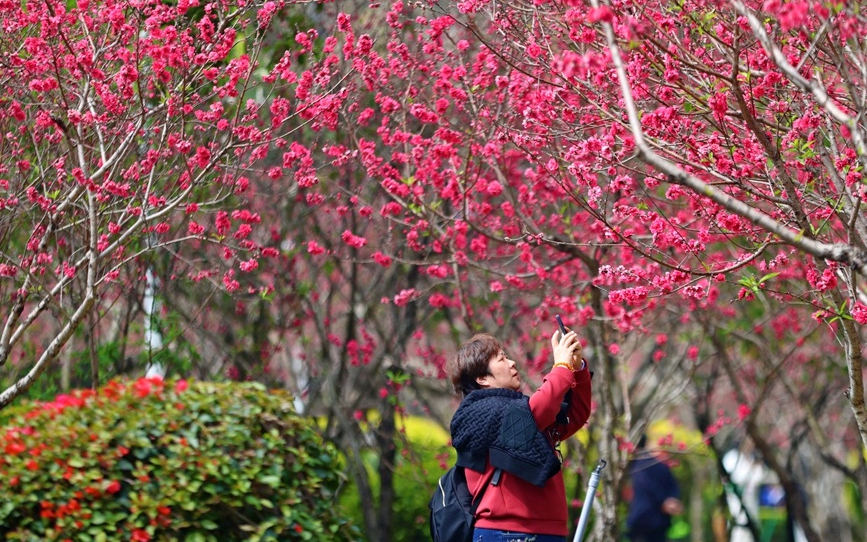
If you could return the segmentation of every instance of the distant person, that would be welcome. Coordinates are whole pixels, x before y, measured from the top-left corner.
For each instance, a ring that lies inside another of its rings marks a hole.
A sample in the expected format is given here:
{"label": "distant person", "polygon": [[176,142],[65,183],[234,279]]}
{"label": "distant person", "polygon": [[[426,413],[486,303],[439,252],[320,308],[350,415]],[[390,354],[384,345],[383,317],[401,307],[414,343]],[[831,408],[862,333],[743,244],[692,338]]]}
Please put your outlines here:
{"label": "distant person", "polygon": [[[498,542],[530,539],[536,542],[564,542],[568,532],[568,513],[564,483],[557,446],[585,424],[590,414],[591,386],[589,370],[581,355],[581,343],[573,330],[563,335],[558,329],[551,338],[554,363],[539,389],[529,397],[520,392],[522,384],[514,361],[510,359],[499,341],[489,334],[476,335],[463,344],[456,355],[452,383],[463,399],[451,422],[452,442],[458,453],[457,465],[465,468],[467,482],[473,497],[481,496],[475,518],[474,542]],[[571,389],[572,393],[567,407],[563,407],[564,397]]]}
{"label": "distant person", "polygon": [[632,542],[667,542],[667,532],[671,525],[673,516],[683,514],[683,505],[680,499],[680,488],[670,469],[663,459],[647,449],[647,437],[643,434],[639,440],[634,457],[630,462],[628,470],[632,488],[632,494],[627,519],[627,535]]}
{"label": "distant person", "polygon": [[730,542],[757,542],[750,528],[750,521],[757,528],[757,522],[759,507],[759,493],[761,485],[765,482],[768,476],[764,467],[761,462],[754,459],[753,447],[751,443],[747,440],[743,452],[735,446],[723,455],[722,462],[729,482],[726,486],[726,498],[732,519]]}
{"label": "distant person", "polygon": [[[742,447],[733,447],[722,456],[722,464],[726,472],[724,477],[727,501],[732,519],[730,542],[756,542],[766,536],[760,529],[759,512],[762,507],[785,509],[785,491],[779,483],[778,476],[768,468],[756,453],[752,441],[746,441]],[[786,512],[787,539],[796,542],[803,542],[807,540],[802,528]],[[753,527],[756,531],[756,537],[753,533]]]}

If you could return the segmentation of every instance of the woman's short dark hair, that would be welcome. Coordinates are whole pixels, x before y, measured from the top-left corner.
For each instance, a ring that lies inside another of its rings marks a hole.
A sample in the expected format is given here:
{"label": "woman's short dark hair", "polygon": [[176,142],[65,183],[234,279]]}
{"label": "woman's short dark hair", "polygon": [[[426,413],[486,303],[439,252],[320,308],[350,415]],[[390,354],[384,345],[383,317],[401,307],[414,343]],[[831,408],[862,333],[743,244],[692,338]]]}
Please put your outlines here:
{"label": "woman's short dark hair", "polygon": [[464,397],[473,391],[481,388],[476,379],[488,374],[488,363],[491,358],[503,350],[502,346],[499,341],[490,334],[482,333],[474,336],[461,345],[454,359],[452,377],[452,383],[456,392]]}

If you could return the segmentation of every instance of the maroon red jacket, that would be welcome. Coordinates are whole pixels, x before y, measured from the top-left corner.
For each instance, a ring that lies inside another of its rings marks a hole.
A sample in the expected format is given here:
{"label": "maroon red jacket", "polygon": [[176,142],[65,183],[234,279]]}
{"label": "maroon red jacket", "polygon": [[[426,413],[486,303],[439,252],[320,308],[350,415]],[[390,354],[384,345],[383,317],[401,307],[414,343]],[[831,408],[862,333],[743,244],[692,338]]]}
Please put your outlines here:
{"label": "maroon red jacket", "polygon": [[[476,496],[483,487],[488,486],[477,509],[475,527],[535,534],[568,536],[568,512],[562,471],[558,472],[546,482],[543,487],[538,487],[507,472],[502,472],[497,486],[488,485],[494,474],[494,468],[489,461],[484,473],[466,469],[466,477],[471,493]],[[591,392],[590,375],[587,367],[580,371],[571,371],[563,367],[555,367],[544,379],[539,389],[529,397],[530,407],[538,428],[547,434],[556,428],[562,441],[571,436],[586,423],[590,413]],[[573,393],[568,414],[569,425],[558,425],[556,421],[564,395],[571,387]]]}

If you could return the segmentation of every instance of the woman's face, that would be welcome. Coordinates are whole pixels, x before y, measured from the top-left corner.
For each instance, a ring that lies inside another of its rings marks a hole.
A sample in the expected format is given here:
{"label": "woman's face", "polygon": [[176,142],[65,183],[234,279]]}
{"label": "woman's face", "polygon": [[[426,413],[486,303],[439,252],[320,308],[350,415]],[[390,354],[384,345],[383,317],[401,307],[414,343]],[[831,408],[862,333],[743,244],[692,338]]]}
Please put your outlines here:
{"label": "woman's face", "polygon": [[517,371],[515,362],[507,357],[504,351],[500,351],[489,359],[488,364],[488,374],[476,380],[482,388],[494,389],[495,388],[504,388],[517,391],[521,386],[521,381]]}

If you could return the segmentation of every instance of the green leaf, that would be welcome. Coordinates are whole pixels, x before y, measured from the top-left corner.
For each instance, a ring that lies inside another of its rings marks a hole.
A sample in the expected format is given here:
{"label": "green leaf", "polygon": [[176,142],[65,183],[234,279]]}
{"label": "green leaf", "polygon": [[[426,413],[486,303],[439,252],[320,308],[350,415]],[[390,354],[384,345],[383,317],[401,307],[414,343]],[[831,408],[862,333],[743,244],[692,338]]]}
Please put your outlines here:
{"label": "green leaf", "polygon": [[281,482],[280,477],[275,475],[266,475],[259,478],[259,481],[264,484],[273,487],[278,487]]}
{"label": "green leaf", "polygon": [[779,272],[774,272],[766,274],[759,281],[760,284],[765,282],[779,275],[781,273]]}

